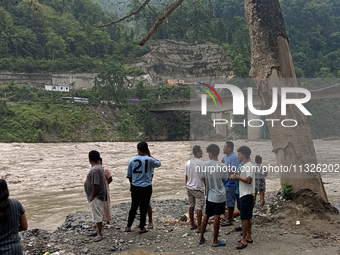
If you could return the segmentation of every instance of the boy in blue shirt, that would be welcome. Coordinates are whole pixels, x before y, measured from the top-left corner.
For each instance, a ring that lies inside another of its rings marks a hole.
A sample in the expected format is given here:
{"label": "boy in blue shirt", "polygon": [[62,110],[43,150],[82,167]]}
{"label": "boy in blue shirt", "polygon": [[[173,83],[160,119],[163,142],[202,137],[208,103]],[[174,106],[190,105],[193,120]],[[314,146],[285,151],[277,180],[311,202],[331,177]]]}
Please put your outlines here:
{"label": "boy in blue shirt", "polygon": [[125,231],[130,232],[137,210],[140,204],[140,227],[139,234],[148,232],[145,228],[146,217],[148,206],[149,205],[152,192],[152,177],[153,173],[152,169],[156,168],[161,166],[161,162],[155,159],[150,155],[147,142],[140,142],[137,146],[138,155],[132,158],[129,163],[128,167],[127,176],[130,182],[131,197],[132,199],[131,208],[129,212],[128,223]]}

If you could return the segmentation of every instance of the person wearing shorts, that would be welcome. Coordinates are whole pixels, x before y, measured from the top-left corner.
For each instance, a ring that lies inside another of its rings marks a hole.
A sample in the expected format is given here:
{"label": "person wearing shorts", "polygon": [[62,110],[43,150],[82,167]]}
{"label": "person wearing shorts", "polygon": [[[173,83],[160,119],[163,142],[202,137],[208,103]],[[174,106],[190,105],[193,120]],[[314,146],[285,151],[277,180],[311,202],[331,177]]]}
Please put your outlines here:
{"label": "person wearing shorts", "polygon": [[[196,167],[201,167],[203,163],[200,159],[203,155],[201,147],[196,144],[193,149],[194,158],[190,159],[186,164],[185,168],[186,184],[188,198],[189,208],[189,217],[191,225],[190,230],[198,230],[195,232],[200,233],[201,231],[202,215],[202,211],[205,203],[203,181],[200,173],[196,171]],[[197,212],[197,225],[195,224],[194,215],[194,210],[196,206]]]}
{"label": "person wearing shorts", "polygon": [[212,247],[225,246],[226,243],[218,240],[218,236],[220,224],[220,215],[225,213],[225,204],[226,198],[225,189],[223,181],[228,179],[229,174],[226,165],[218,161],[218,156],[220,151],[219,147],[215,144],[210,144],[207,148],[207,152],[209,156],[210,160],[206,162],[204,162],[200,170],[202,177],[206,184],[206,213],[203,219],[202,224],[200,237],[197,244],[202,244],[205,242],[204,233],[210,216],[214,216],[214,231]]}
{"label": "person wearing shorts", "polygon": [[255,208],[257,193],[261,193],[260,194],[261,207],[263,208],[265,203],[265,196],[266,186],[265,177],[267,177],[267,171],[264,171],[264,169],[262,165],[262,157],[258,155],[256,155],[255,160],[256,165],[255,166],[255,186],[254,205]]}
{"label": "person wearing shorts", "polygon": [[[233,225],[232,223],[234,210],[235,206],[236,197],[235,188],[235,181],[233,181],[228,178],[228,180],[224,181],[224,185],[226,190],[226,203],[228,212],[228,216],[226,220],[220,224],[222,225],[220,226],[228,226]],[[237,155],[233,152],[234,148],[234,143],[230,141],[227,141],[224,146],[223,151],[225,155],[223,158],[222,163],[225,163],[228,168],[235,172],[237,169],[239,165],[239,160]]]}
{"label": "person wearing shorts", "polygon": [[104,208],[104,204],[106,200],[106,187],[104,170],[100,163],[100,155],[98,151],[89,151],[89,161],[92,167],[89,172],[86,180],[84,184],[85,193],[86,193],[89,204],[90,202],[90,207],[93,220],[96,223],[97,231],[94,233],[89,234],[89,236],[96,236],[95,241],[96,242],[100,241],[104,238],[102,234],[102,224]]}
{"label": "person wearing shorts", "polygon": [[251,243],[253,242],[251,234],[252,220],[253,207],[254,201],[254,197],[253,195],[255,191],[255,172],[252,164],[249,159],[251,152],[250,148],[246,146],[243,146],[238,149],[238,156],[240,160],[244,165],[240,169],[242,173],[236,173],[230,178],[233,180],[239,180],[239,186],[240,208],[240,216],[242,223],[242,239],[238,240],[239,244],[235,247],[238,249],[242,249],[247,247],[247,243]]}

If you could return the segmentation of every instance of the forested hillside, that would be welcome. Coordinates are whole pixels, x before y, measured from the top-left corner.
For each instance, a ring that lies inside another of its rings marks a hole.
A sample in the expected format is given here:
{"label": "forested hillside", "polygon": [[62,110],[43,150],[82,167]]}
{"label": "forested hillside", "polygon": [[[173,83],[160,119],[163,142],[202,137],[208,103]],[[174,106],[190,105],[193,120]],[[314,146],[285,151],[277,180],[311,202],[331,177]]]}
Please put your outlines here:
{"label": "forested hillside", "polygon": [[123,24],[101,29],[95,28],[94,25],[102,24],[118,17],[111,12],[110,16],[102,10],[100,6],[88,0],[77,0],[73,1],[65,0],[65,7],[62,0],[34,0],[32,5],[30,0],[17,1],[7,0],[0,0],[0,69],[5,70],[32,72],[71,70],[84,71],[98,68],[105,59],[113,56],[118,60],[122,61],[126,58],[134,58],[143,55],[149,47],[141,48],[134,43],[134,31],[129,29]]}
{"label": "forested hillside", "polygon": [[[77,141],[132,140],[142,138],[149,139],[158,139],[178,140],[189,139],[190,118],[188,114],[176,112],[160,117],[148,112],[155,100],[169,100],[189,97],[190,87],[184,87],[178,91],[173,87],[167,87],[145,90],[141,82],[134,91],[124,87],[122,81],[126,80],[126,74],[139,75],[143,73],[139,68],[124,67],[125,62],[143,55],[148,52],[151,41],[143,48],[137,44],[151,27],[155,18],[168,5],[166,1],[150,1],[152,8],[148,8],[123,22],[101,29],[94,27],[117,19],[130,11],[136,10],[142,2],[137,0],[126,1],[110,0],[0,0],[0,71],[35,72],[89,72],[94,70],[100,73],[93,89],[85,91],[74,91],[73,96],[80,96],[89,98],[91,106],[66,106],[61,101],[62,94],[55,92],[47,93],[36,89],[20,88],[14,84],[0,86],[0,142]],[[298,77],[340,77],[340,0],[280,0],[296,71]],[[239,77],[248,77],[250,65],[250,50],[248,28],[244,17],[243,0],[212,0],[210,1],[185,1],[161,26],[151,40],[171,39],[187,41],[206,40],[219,44],[225,49],[231,60],[234,73]],[[309,119],[314,139],[339,135],[340,129],[339,99],[313,100],[306,105],[314,113]],[[114,101],[117,105],[108,107],[113,113],[107,118],[96,108],[101,100]],[[84,114],[91,118],[92,114],[99,123],[90,127],[86,134],[80,131],[90,119],[81,118],[71,124],[70,120]],[[142,102],[137,106],[127,105],[126,99],[138,96]],[[238,135],[245,135],[247,130],[241,130]],[[107,130],[112,131],[109,136],[104,135]],[[5,104],[9,101],[17,104]]]}
{"label": "forested hillside", "polygon": [[[280,0],[281,6],[288,35],[294,62],[298,77],[340,77],[340,0]],[[213,1],[185,1],[183,5],[163,24],[153,39],[195,40],[200,39],[208,40],[222,45],[227,51],[234,65],[234,70],[238,76],[244,77],[248,77],[248,73],[250,64],[250,52],[248,28],[244,16],[244,12],[243,1],[237,0],[215,0]],[[138,17],[141,20],[150,20],[154,18],[154,13],[148,10]],[[145,27],[149,30],[154,23],[148,22]]]}
{"label": "forested hillside", "polygon": [[[84,71],[97,68],[109,56],[113,56],[122,63],[126,58],[134,58],[142,55],[148,51],[148,47],[138,47],[138,41],[151,27],[156,14],[160,13],[164,6],[165,1],[151,1],[153,8],[147,8],[137,15],[124,22],[100,29],[94,27],[114,20],[130,11],[136,10],[141,3],[140,1],[93,0],[32,0],[15,1],[9,0],[0,0],[0,69],[30,72],[68,70]],[[340,0],[281,0],[282,11],[290,41],[291,49],[298,77],[340,77]],[[186,1],[160,28],[157,33],[152,39],[157,40],[163,39],[186,40],[208,40],[219,44],[226,49],[232,60],[234,72],[241,77],[247,77],[250,64],[250,53],[248,29],[244,16],[243,1],[235,0],[215,0],[213,1]]]}

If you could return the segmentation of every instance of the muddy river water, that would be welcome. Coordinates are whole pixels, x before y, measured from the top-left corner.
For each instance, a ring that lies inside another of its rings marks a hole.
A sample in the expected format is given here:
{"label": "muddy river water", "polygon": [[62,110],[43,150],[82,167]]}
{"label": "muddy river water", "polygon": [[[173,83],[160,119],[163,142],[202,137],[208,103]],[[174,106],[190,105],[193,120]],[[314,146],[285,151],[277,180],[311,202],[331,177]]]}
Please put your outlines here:
{"label": "muddy river water", "polygon": [[[110,195],[112,204],[130,201],[129,183],[126,177],[127,165],[131,157],[136,156],[136,143],[130,142],[108,143],[70,143],[48,144],[33,144],[13,143],[9,144],[1,143],[0,166],[0,178],[4,178],[9,183],[10,197],[16,198],[22,203],[26,211],[30,229],[35,228],[50,230],[56,229],[64,220],[66,215],[78,210],[89,210],[83,187],[83,183],[90,168],[88,160],[88,151],[93,150],[99,150],[103,159],[103,165],[109,169],[113,176],[113,182],[110,186]],[[154,171],[153,191],[152,199],[186,198],[184,175],[185,162],[190,159],[190,142],[149,142],[151,154],[162,162],[162,166]],[[340,163],[340,140],[331,141],[315,140],[314,142],[319,163],[333,164]],[[236,148],[242,145],[247,145],[253,150],[252,155],[262,154],[264,164],[276,165],[275,156],[270,141],[248,141],[238,140],[234,142]],[[339,201],[339,194],[340,174],[329,176],[324,176],[325,187],[331,202]],[[279,181],[277,176],[271,175],[267,182],[267,191],[279,190]],[[224,142],[217,142],[222,150]],[[202,160],[207,160],[206,154]]]}

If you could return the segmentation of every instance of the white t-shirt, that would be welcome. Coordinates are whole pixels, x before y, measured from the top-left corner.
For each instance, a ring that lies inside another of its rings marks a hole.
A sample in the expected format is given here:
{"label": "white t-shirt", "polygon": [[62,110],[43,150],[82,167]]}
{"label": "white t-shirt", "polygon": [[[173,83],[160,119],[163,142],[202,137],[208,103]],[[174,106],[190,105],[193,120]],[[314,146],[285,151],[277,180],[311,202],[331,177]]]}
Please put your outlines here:
{"label": "white t-shirt", "polygon": [[185,168],[185,175],[189,176],[188,177],[188,180],[186,184],[188,189],[193,190],[199,190],[203,192],[204,192],[203,183],[202,178],[200,174],[200,169],[203,163],[204,162],[197,158],[193,158],[187,162]]}
{"label": "white t-shirt", "polygon": [[255,193],[255,170],[253,164],[250,162],[249,162],[245,164],[240,168],[241,172],[240,175],[242,178],[246,178],[251,177],[252,179],[252,180],[251,184],[244,183],[244,182],[240,180],[239,183],[239,190],[240,198],[246,195],[253,194]]}

